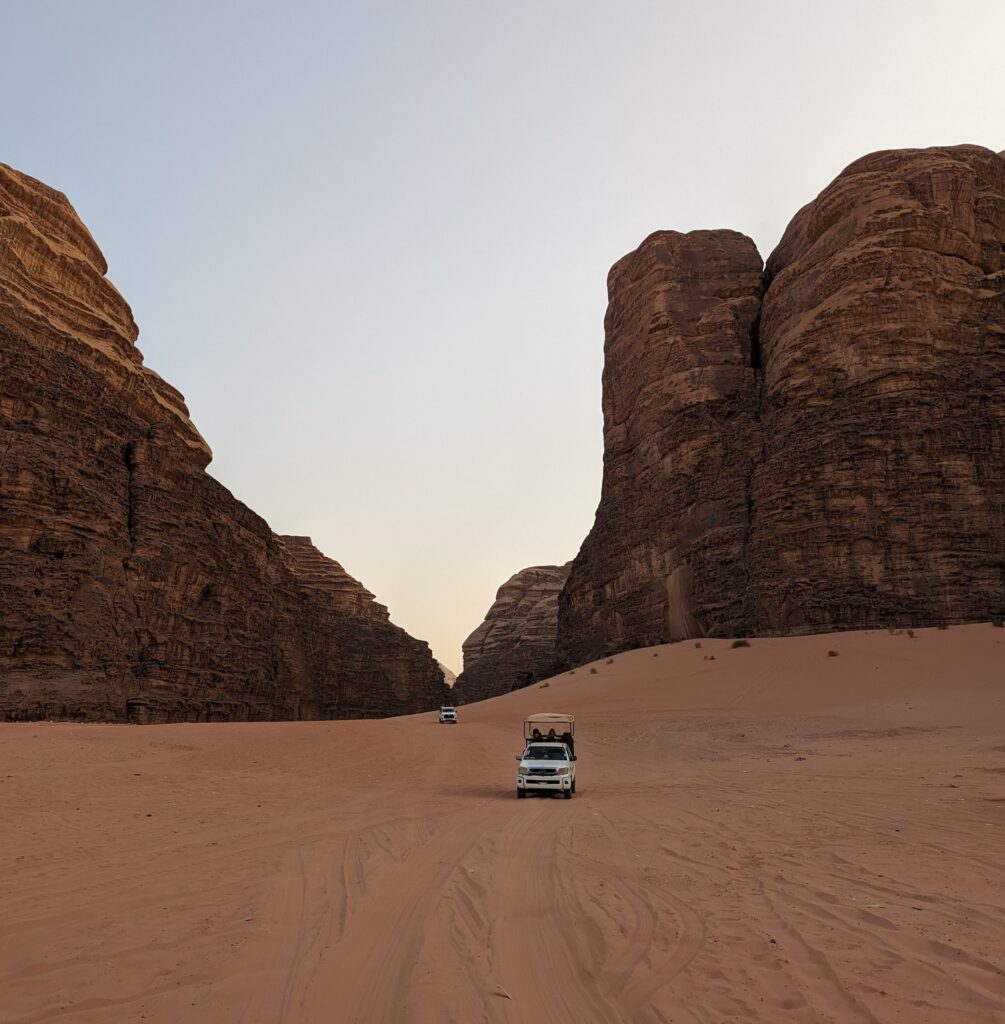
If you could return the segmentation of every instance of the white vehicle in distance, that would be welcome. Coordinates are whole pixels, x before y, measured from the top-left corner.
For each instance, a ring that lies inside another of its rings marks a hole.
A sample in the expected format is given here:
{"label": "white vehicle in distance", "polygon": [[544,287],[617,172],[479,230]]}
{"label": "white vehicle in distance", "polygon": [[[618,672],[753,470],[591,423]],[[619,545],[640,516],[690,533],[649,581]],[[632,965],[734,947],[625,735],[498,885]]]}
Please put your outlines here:
{"label": "white vehicle in distance", "polygon": [[574,741],[574,719],[571,715],[552,713],[541,713],[529,717],[524,724],[525,749],[523,755],[515,755],[519,765],[517,776],[517,797],[521,799],[532,793],[561,793],[564,799],[570,799],[576,791],[576,759]]}
{"label": "white vehicle in distance", "polygon": [[455,708],[451,706],[441,706],[439,713],[439,724],[458,724],[457,713]]}

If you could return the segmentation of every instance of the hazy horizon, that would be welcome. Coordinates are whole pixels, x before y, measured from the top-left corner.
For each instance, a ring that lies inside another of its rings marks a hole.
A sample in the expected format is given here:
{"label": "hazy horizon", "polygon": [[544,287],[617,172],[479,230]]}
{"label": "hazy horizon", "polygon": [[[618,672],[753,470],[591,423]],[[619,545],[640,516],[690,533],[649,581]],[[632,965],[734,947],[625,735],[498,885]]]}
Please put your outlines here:
{"label": "hazy horizon", "polygon": [[480,622],[501,583],[523,567],[571,560],[594,520],[602,471],[600,387],[607,269],[655,229],[730,228],[750,234],[765,258],[794,214],[852,161],[873,150],[970,142],[1005,149],[998,54],[1005,9],[992,2],[848,4],[826,12],[796,3],[513,3],[174,3],[168,6],[44,1],[8,9],[2,161],[65,192],[108,259],[109,276],[133,308],[145,362],[185,395],[193,420],[215,453],[209,471],[280,533],[308,535],[389,607],[393,621],[432,646],[436,658],[460,673],[460,643]]}

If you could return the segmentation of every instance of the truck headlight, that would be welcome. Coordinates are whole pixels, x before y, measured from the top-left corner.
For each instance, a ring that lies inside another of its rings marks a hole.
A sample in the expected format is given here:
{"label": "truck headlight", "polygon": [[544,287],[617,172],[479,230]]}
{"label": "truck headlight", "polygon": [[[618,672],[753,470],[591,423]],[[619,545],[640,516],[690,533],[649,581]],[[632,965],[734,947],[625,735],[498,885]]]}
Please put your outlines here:
{"label": "truck headlight", "polygon": [[560,776],[566,776],[570,774],[571,769],[568,767],[562,767],[557,770],[557,774]]}
{"label": "truck headlight", "polygon": [[529,775],[531,770],[528,767],[520,766],[518,769],[518,774],[522,776]]}

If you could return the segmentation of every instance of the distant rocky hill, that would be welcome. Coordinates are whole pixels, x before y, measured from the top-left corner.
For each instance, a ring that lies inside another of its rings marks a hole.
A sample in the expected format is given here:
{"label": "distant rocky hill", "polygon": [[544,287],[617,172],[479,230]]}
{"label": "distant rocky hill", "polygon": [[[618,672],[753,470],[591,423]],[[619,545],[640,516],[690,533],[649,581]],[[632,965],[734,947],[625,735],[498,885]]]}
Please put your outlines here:
{"label": "distant rocky hill", "polygon": [[559,594],[568,574],[569,566],[531,566],[517,573],[501,587],[483,622],[463,643],[464,668],[452,690],[455,703],[464,704],[509,692],[554,669]]}
{"label": "distant rocky hill", "polygon": [[439,667],[443,673],[444,681],[447,686],[452,688],[456,682],[457,676],[456,674],[441,662],[438,662]]}
{"label": "distant rocky hill", "polygon": [[433,708],[448,692],[428,646],[396,627],[366,589],[304,538],[281,537],[204,471],[212,456],[176,390],[143,365],[130,308],[106,278],[106,261],[63,194],[0,164],[0,720],[47,717],[146,722],[381,716]]}
{"label": "distant rocky hill", "polygon": [[605,453],[602,492],[594,526],[576,559],[560,599],[557,653],[569,665],[627,648],[703,635],[788,634],[879,626],[967,622],[1005,613],[1005,160],[978,146],[874,153],[853,163],[793,220],[763,270],[753,241],[733,231],[656,232],[614,266],[609,276],[603,387]]}

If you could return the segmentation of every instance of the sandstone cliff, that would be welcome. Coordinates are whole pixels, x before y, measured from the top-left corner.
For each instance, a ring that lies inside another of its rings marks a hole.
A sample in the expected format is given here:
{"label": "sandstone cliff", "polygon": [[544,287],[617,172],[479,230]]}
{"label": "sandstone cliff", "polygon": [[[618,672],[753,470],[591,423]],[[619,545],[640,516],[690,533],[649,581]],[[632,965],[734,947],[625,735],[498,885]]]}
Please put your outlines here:
{"label": "sandstone cliff", "polygon": [[640,646],[712,631],[736,633],[743,625],[743,553],[748,530],[748,485],[756,444],[755,326],[762,292],[762,262],[751,239],[733,231],[699,231],[686,234],[658,231],[612,268],[608,280],[603,398],[605,455],[602,494],[594,528],[575,561],[563,596],[562,629],[565,636],[590,638],[573,656],[580,661],[628,646]]}
{"label": "sandstone cliff", "polygon": [[558,596],[571,568],[567,566],[535,566],[520,571],[499,588],[496,597],[483,622],[462,644],[464,667],[453,688],[452,699],[459,705],[510,692],[551,671],[555,665],[555,647],[557,632]]}
{"label": "sandstone cliff", "polygon": [[754,521],[750,549],[750,629],[783,633],[889,624],[930,624],[984,619],[1002,611],[1005,560],[1005,161],[979,146],[879,153],[857,160],[795,217],[766,265],[769,279],[760,328],[763,369],[762,434],[765,447],[752,478]]}
{"label": "sandstone cliff", "polygon": [[434,707],[447,691],[428,647],[394,626],[369,592],[302,538],[278,538],[264,522],[204,472],[211,452],[191,423],[181,396],[142,364],[129,307],[105,278],[105,261],[64,195],[0,165],[0,718],[64,717],[129,721],[233,720],[388,715]]}
{"label": "sandstone cliff", "polygon": [[558,649],[563,662],[572,664],[625,648],[691,636],[795,633],[850,628],[971,621],[1003,613],[1005,602],[1005,162],[987,149],[960,147],[877,153],[855,162],[795,217],[762,274],[753,242],[732,232],[657,233],[617,264],[610,274],[604,370],[605,461],[602,494],[595,524],[576,559],[560,601]]}

